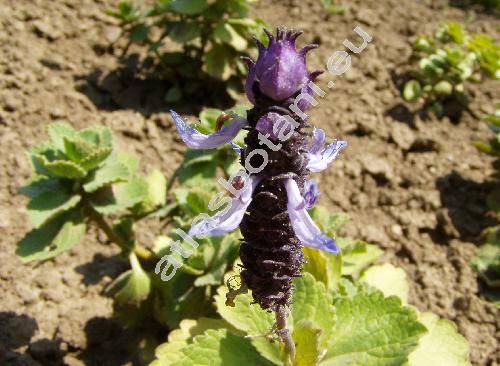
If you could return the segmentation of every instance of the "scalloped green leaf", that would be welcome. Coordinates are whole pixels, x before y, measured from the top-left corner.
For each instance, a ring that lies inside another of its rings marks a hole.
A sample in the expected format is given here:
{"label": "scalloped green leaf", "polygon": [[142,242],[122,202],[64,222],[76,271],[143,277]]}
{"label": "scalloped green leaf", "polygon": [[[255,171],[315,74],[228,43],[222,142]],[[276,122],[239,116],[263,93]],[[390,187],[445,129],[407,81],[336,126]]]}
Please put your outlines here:
{"label": "scalloped green leaf", "polygon": [[303,277],[294,280],[294,289],[292,305],[292,312],[294,325],[303,320],[311,321],[315,326],[323,330],[319,338],[320,346],[322,349],[326,349],[333,334],[332,332],[335,322],[335,310],[332,304],[333,301],[331,296],[327,291],[325,286],[322,282],[316,281],[312,275],[308,273],[304,273]]}
{"label": "scalloped green leaf", "polygon": [[73,195],[62,192],[44,192],[32,199],[29,203],[27,209],[28,216],[33,225],[37,228],[44,224],[46,222],[63,213],[75,207],[81,200],[81,195]]}
{"label": "scalloped green leaf", "polygon": [[61,186],[61,182],[57,179],[43,175],[34,175],[27,181],[25,185],[19,188],[19,193],[20,193],[31,198],[33,198],[43,193],[48,192],[56,193],[63,189]]}
{"label": "scalloped green leaf", "polygon": [[54,257],[68,250],[81,241],[85,234],[86,230],[86,226],[83,215],[78,211],[67,212],[48,222],[39,228],[31,231],[19,242],[16,252],[23,262],[27,262],[35,260],[46,260]]}
{"label": "scalloped green leaf", "polygon": [[35,161],[48,172],[57,176],[72,179],[79,179],[85,177],[87,173],[81,166],[71,161],[65,160],[60,160],[50,161],[43,155],[35,155],[34,158]]}
{"label": "scalloped green leaf", "polygon": [[320,342],[319,340],[322,330],[312,322],[305,320],[300,320],[295,326],[293,333],[293,339],[296,346],[296,357],[293,364],[295,366],[309,366],[316,365],[320,357]]}
{"label": "scalloped green leaf", "polygon": [[316,249],[304,246],[303,250],[306,260],[306,262],[303,267],[303,271],[312,274],[317,281],[322,281],[328,290],[336,290],[341,279],[342,261],[342,254],[335,255]]}
{"label": "scalloped green leaf", "polygon": [[458,332],[455,324],[445,319],[441,319],[436,315],[432,313],[420,313],[419,320],[429,331],[419,341],[418,347],[410,355],[408,361],[405,366],[427,366],[431,365],[448,366],[467,366],[471,365],[469,358],[469,345],[466,339],[461,335]]}
{"label": "scalloped green leaf", "polygon": [[257,336],[251,339],[251,343],[259,352],[263,356],[275,364],[280,365],[282,358],[281,353],[277,344],[271,343],[263,336],[268,333],[274,323],[274,315],[263,310],[257,304],[253,304],[253,300],[251,294],[245,294],[237,296],[234,301],[235,307],[226,306],[226,294],[228,291],[227,287],[221,286],[218,290],[217,295],[214,297],[217,310],[221,317],[237,329],[245,332],[250,336]]}
{"label": "scalloped green leaf", "polygon": [[376,291],[368,294],[361,292],[350,298],[340,298],[335,303],[337,319],[336,323],[332,330],[334,336],[329,345],[328,351],[320,365],[325,366],[340,366],[351,365],[378,366],[401,365],[406,361],[410,353],[416,348],[419,338],[426,332],[426,328],[418,321],[416,312],[412,309],[401,305],[401,301],[396,297],[385,298],[381,292]]}
{"label": "scalloped green leaf", "polygon": [[[225,329],[214,330],[210,329],[202,335],[194,337],[193,342],[181,350],[182,356],[179,360],[172,363],[171,366],[217,366],[240,365],[252,365],[267,366],[271,364],[259,355],[254,348],[249,340],[234,334]],[[158,365],[165,365],[160,362]]]}
{"label": "scalloped green leaf", "polygon": [[409,286],[405,271],[401,268],[396,267],[388,263],[380,265],[374,266],[367,269],[360,278],[360,281],[376,288],[381,291],[386,297],[394,295],[400,298],[403,304],[408,304]]}
{"label": "scalloped green leaf", "polygon": [[101,147],[93,152],[93,153],[84,158],[79,164],[86,170],[88,171],[93,169],[97,167],[104,161],[109,157],[113,150],[111,147]]}
{"label": "scalloped green leaf", "polygon": [[70,137],[64,136],[63,139],[64,147],[66,156],[75,163],[79,163],[85,158],[94,152],[97,148],[95,145],[81,138],[77,137]]}
{"label": "scalloped green leaf", "polygon": [[95,125],[81,130],[77,134],[78,137],[88,142],[93,144],[98,147],[113,147],[113,138],[111,130],[107,126],[99,125]]}
{"label": "scalloped green leaf", "polygon": [[128,209],[143,201],[147,197],[148,191],[147,183],[141,177],[135,177],[126,182],[117,183],[113,185],[111,194],[107,195],[103,198],[99,197],[95,197],[91,203],[94,208],[99,212],[103,214],[107,214],[114,213]]}
{"label": "scalloped green leaf", "polygon": [[342,250],[342,275],[352,275],[359,272],[374,262],[382,255],[383,251],[378,246],[361,241],[355,241],[350,238],[337,238],[337,242]]}
{"label": "scalloped green leaf", "polygon": [[47,128],[50,139],[53,146],[58,150],[65,153],[65,146],[64,139],[65,137],[69,138],[75,136],[76,132],[72,126],[67,123],[63,122],[56,123],[51,123]]}
{"label": "scalloped green leaf", "polygon": [[178,328],[170,332],[168,338],[168,342],[162,344],[156,348],[155,355],[157,359],[149,366],[169,366],[183,358],[183,355],[180,351],[189,344],[193,337],[203,334],[206,331],[210,329],[215,330],[231,328],[231,327],[228,323],[221,319],[203,318],[203,317],[195,320],[191,319],[185,319],[181,321]]}
{"label": "scalloped green leaf", "polygon": [[91,193],[103,187],[113,183],[126,181],[130,176],[130,172],[126,165],[118,161],[114,161],[104,165],[104,166],[92,173],[87,183],[84,184],[83,187],[86,192]]}

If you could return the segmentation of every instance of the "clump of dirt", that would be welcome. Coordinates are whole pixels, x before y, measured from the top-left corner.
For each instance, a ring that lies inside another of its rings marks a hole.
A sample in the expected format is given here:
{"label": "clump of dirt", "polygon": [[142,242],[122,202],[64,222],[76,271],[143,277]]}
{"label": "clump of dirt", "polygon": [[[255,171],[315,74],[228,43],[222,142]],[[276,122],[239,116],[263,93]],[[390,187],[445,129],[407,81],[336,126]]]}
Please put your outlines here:
{"label": "clump of dirt", "polygon": [[[325,129],[330,138],[338,137],[349,141],[349,147],[328,173],[320,176],[323,193],[319,203],[333,210],[347,212],[351,218],[343,233],[378,244],[386,250],[386,259],[405,268],[411,281],[411,302],[423,311],[432,311],[457,323],[460,332],[470,341],[473,364],[488,365],[499,363],[498,344],[499,317],[497,309],[480,296],[477,279],[469,264],[477,248],[481,231],[496,221],[485,212],[485,196],[491,188],[492,159],[476,152],[469,141],[488,138],[489,133],[485,124],[465,111],[457,124],[448,119],[422,118],[416,106],[403,104],[397,85],[398,76],[404,74],[411,49],[408,41],[415,35],[432,33],[445,20],[465,21],[472,18],[467,8],[448,7],[445,1],[346,1],[351,9],[344,15],[327,15],[318,0],[289,0],[280,2],[261,1],[253,12],[273,25],[284,25],[305,31],[302,43],[318,42],[322,47],[310,56],[311,68],[325,68],[328,57],[336,50],[341,50],[343,40],[361,41],[352,30],[359,24],[374,38],[364,51],[352,58],[352,67],[346,74],[334,79],[326,73],[319,85],[328,93],[310,113],[314,124]],[[83,243],[53,261],[34,265],[23,265],[14,254],[15,244],[30,228],[25,217],[25,199],[18,195],[17,189],[29,175],[29,166],[22,151],[45,138],[45,126],[51,121],[64,120],[79,128],[96,123],[106,124],[114,130],[122,148],[141,155],[144,171],[156,166],[169,176],[180,161],[183,147],[166,112],[170,106],[164,102],[164,84],[137,76],[138,55],[120,59],[120,50],[107,48],[119,32],[116,22],[104,12],[116,3],[110,0],[58,1],[29,1],[7,0],[0,4],[0,123],[0,238],[0,289],[2,293],[0,319],[0,363],[19,365],[109,365],[139,363],[144,353],[132,351],[141,347],[145,329],[124,330],[113,320],[110,300],[102,295],[102,288],[126,267],[115,248],[102,245],[104,241],[96,232],[90,232]],[[493,101],[500,98],[499,83],[486,82],[469,87],[474,98],[470,108],[476,116],[494,111]],[[468,26],[472,31],[485,32],[498,38],[497,19],[480,12]],[[157,222],[148,222],[139,233],[142,241],[151,243],[163,227]],[[195,112],[202,106],[186,103],[183,112]],[[326,87],[329,80],[335,80],[334,89]]]}

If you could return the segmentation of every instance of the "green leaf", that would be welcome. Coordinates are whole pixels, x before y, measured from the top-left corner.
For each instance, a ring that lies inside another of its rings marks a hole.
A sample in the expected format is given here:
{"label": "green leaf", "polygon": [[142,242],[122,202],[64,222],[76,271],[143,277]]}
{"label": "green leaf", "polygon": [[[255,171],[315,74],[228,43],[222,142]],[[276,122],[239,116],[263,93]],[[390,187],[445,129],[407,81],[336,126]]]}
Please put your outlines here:
{"label": "green leaf", "polygon": [[219,42],[228,44],[238,51],[243,52],[248,48],[248,44],[247,40],[243,37],[229,24],[221,21],[215,27],[213,35]]}
{"label": "green leaf", "polygon": [[161,171],[155,168],[145,179],[148,186],[148,194],[145,202],[148,206],[152,208],[165,205],[167,200],[167,181],[165,177]]}
{"label": "green leaf", "polygon": [[487,234],[486,243],[481,246],[476,253],[476,257],[472,260],[471,265],[472,267],[486,283],[489,287],[500,287],[500,227],[495,227],[488,229]]}
{"label": "green leaf", "polygon": [[150,31],[150,27],[144,24],[139,24],[133,28],[130,35],[130,39],[134,42],[136,42],[140,43],[146,41],[148,37]]}
{"label": "green leaf", "polygon": [[420,98],[423,94],[422,88],[419,82],[415,80],[410,80],[405,84],[403,92],[403,96],[406,101],[413,102]]}
{"label": "green leaf", "polygon": [[318,224],[319,227],[329,235],[335,237],[338,230],[343,226],[347,219],[346,215],[342,213],[338,213],[332,214],[329,210],[322,206],[316,204],[309,212],[314,221]]}
{"label": "green leaf", "polygon": [[303,277],[295,280],[294,283],[295,288],[293,293],[292,310],[293,320],[295,325],[300,321],[306,320],[312,322],[317,327],[323,330],[319,338],[319,344],[322,349],[326,349],[333,334],[332,332],[335,324],[335,311],[332,302],[332,298],[327,292],[323,283],[315,280],[313,276],[305,272]]}
{"label": "green leaf", "polygon": [[34,160],[48,172],[61,177],[72,179],[79,179],[85,177],[87,173],[81,166],[71,161],[62,160],[48,161],[44,155],[35,155]]}
{"label": "green leaf", "polygon": [[113,139],[112,134],[109,128],[105,126],[101,125],[96,125],[83,129],[78,132],[77,136],[99,147],[112,147],[113,143]]}
{"label": "green leaf", "polygon": [[70,138],[75,136],[76,132],[70,124],[62,122],[57,123],[51,123],[48,127],[48,133],[52,144],[55,148],[61,152],[65,152],[65,147],[64,138],[66,137]]}
{"label": "green leaf", "polygon": [[176,22],[172,24],[172,27],[168,35],[175,42],[183,44],[193,40],[201,36],[201,29],[199,23],[193,22],[187,22],[181,21],[183,22]]}
{"label": "green leaf", "polygon": [[100,164],[110,156],[113,150],[111,147],[101,147],[93,152],[93,153],[82,159],[79,165],[83,167],[84,169],[88,171],[93,169],[100,165]]}
{"label": "green leaf", "polygon": [[190,15],[194,15],[202,13],[208,6],[207,0],[174,0],[170,5],[170,9],[178,13],[183,14]]}
{"label": "green leaf", "polygon": [[131,253],[129,258],[131,265],[131,269],[123,273],[110,284],[106,291],[107,294],[114,297],[115,301],[120,305],[125,305],[132,304],[136,305],[145,300],[149,295],[151,288],[151,280],[147,273],[142,268],[137,258],[134,253]]}
{"label": "green leaf", "polygon": [[230,65],[229,60],[232,59],[231,50],[226,46],[214,44],[212,48],[204,54],[204,62],[207,73],[211,76],[217,79],[222,80],[227,80],[230,76],[232,71]]}
{"label": "green leaf", "polygon": [[343,252],[342,257],[342,276],[351,275],[359,272],[366,267],[374,262],[382,255],[383,251],[375,245],[360,241],[353,242],[351,238],[337,238],[337,242],[341,247]]}
{"label": "green leaf", "polygon": [[236,335],[225,329],[213,330],[211,329],[206,331],[203,335],[196,336],[191,344],[181,350],[182,356],[179,361],[173,362],[171,366],[217,366],[240,365],[252,365],[267,366],[271,364],[258,354],[252,346],[249,340]]}
{"label": "green leaf", "polygon": [[261,336],[252,338],[252,344],[259,352],[264,357],[277,365],[281,364],[282,359],[278,345],[270,343],[263,335],[267,334],[274,323],[274,318],[273,314],[262,310],[258,304],[252,304],[253,300],[250,294],[246,294],[237,296],[234,302],[236,307],[230,307],[225,305],[227,289],[225,286],[220,286],[215,299],[217,310],[221,317],[237,329],[243,331],[251,336]]}
{"label": "green leaf", "polygon": [[193,284],[196,286],[210,286],[222,284],[223,278],[226,271],[233,263],[238,256],[239,242],[235,235],[227,235],[222,238],[213,238],[207,239],[209,243],[202,245],[201,248],[196,255],[191,257],[188,261],[188,264],[192,264],[191,259],[196,260],[196,256],[199,256],[204,275],[197,277]]}
{"label": "green leaf", "polygon": [[448,366],[464,366],[471,365],[469,358],[469,346],[467,340],[457,332],[455,324],[445,319],[439,319],[439,317],[431,313],[420,313],[419,320],[429,331],[420,340],[417,349],[413,351],[410,355],[406,366],[427,366],[431,365]]}
{"label": "green leaf", "polygon": [[105,214],[115,213],[130,208],[144,200],[147,196],[148,192],[148,187],[143,178],[135,177],[128,181],[120,183],[114,184],[112,188],[112,194],[108,195],[102,199],[100,197],[96,197],[92,202],[93,207],[100,213]]}
{"label": "green leaf", "polygon": [[77,137],[71,137],[63,136],[64,147],[64,151],[67,157],[71,160],[76,163],[80,163],[81,160],[85,158],[89,155],[93,153],[97,148],[95,145],[87,141]]}
{"label": "green leaf", "polygon": [[215,330],[231,328],[229,324],[220,319],[204,318],[203,317],[195,320],[191,319],[185,319],[180,322],[179,329],[172,330],[169,334],[167,342],[157,347],[155,351],[156,360],[149,366],[169,366],[183,358],[182,349],[188,345],[188,341],[191,341],[193,337],[203,334],[206,331],[210,329]]}
{"label": "green leaf", "polygon": [[33,225],[37,228],[57,216],[75,207],[81,200],[81,195],[72,195],[61,192],[54,193],[52,192],[45,192],[32,199],[28,205],[28,216]]}
{"label": "green leaf", "polygon": [[403,304],[407,304],[408,300],[409,288],[405,271],[401,268],[396,267],[387,263],[382,265],[373,266],[367,269],[360,278],[360,281],[376,288],[381,291],[386,297],[394,295],[400,298]]}
{"label": "green leaf", "polygon": [[84,190],[89,193],[93,192],[103,187],[113,183],[126,181],[130,176],[130,172],[126,165],[118,161],[111,161],[103,166],[99,169],[92,173],[87,183],[83,185]]}
{"label": "green leaf", "polygon": [[19,189],[20,193],[29,197],[33,198],[43,193],[48,192],[56,193],[63,189],[61,186],[61,182],[57,179],[49,177],[42,175],[36,175],[31,177],[25,185]]}
{"label": "green leaf", "polygon": [[86,230],[86,225],[83,216],[80,212],[71,211],[63,214],[54,219],[37,229],[31,230],[18,244],[16,254],[21,257],[22,262],[27,262],[35,260],[46,260],[56,256],[70,249],[79,242],[84,237]]}
{"label": "green leaf", "polygon": [[434,85],[433,89],[437,94],[444,95],[450,95],[453,91],[453,87],[451,83],[443,80]]}
{"label": "green leaf", "polygon": [[307,366],[316,365],[320,356],[319,337],[321,333],[321,329],[315,326],[312,322],[305,320],[300,320],[295,326],[293,334],[293,339],[296,346],[296,357],[293,364],[295,366]]}
{"label": "green leaf", "polygon": [[303,250],[306,260],[303,269],[304,272],[308,272],[314,276],[317,281],[322,281],[328,290],[334,290],[336,289],[341,278],[342,258],[342,254],[335,255],[316,249],[304,246]]}
{"label": "green leaf", "polygon": [[330,343],[328,351],[320,365],[327,366],[364,365],[362,366],[400,365],[405,362],[408,356],[417,345],[419,337],[426,332],[426,328],[418,322],[416,312],[412,309],[401,306],[400,300],[395,297],[386,298],[379,292],[374,292],[369,294],[360,292],[352,298],[340,298],[335,303],[337,321],[332,331],[335,336]]}

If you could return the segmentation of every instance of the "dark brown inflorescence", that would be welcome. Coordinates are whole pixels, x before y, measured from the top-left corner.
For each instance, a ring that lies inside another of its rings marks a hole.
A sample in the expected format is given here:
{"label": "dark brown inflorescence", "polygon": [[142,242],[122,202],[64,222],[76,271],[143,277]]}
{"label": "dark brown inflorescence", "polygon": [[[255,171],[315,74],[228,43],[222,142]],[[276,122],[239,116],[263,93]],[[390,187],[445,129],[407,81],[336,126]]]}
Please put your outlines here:
{"label": "dark brown inflorescence", "polygon": [[[269,161],[261,173],[262,180],[253,193],[253,197],[240,226],[244,239],[240,249],[240,255],[243,266],[241,276],[244,282],[252,292],[254,300],[264,309],[276,311],[277,307],[289,304],[292,292],[292,278],[301,276],[301,269],[303,262],[302,245],[294,233],[287,210],[287,194],[282,181],[287,178],[295,179],[301,191],[309,173],[307,169],[307,148],[309,144],[309,135],[306,131],[307,124],[287,108],[293,101],[293,97],[279,104],[259,93],[257,84],[253,91],[256,98],[256,106],[247,113],[250,130],[246,138],[246,151],[262,148],[268,152]],[[255,128],[257,121],[268,112],[291,116],[299,125],[289,139],[282,142],[282,146],[277,152],[258,142],[258,132]],[[260,166],[260,161],[252,161],[252,166]],[[244,162],[245,153],[241,157]]]}

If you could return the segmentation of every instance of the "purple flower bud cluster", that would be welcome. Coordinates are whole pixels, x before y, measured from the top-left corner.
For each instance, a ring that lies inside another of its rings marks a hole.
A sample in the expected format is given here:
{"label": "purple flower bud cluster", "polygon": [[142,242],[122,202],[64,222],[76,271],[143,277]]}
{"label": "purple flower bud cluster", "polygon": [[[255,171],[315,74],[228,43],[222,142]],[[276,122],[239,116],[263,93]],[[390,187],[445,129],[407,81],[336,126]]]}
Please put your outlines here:
{"label": "purple flower bud cluster", "polygon": [[[293,277],[300,277],[303,260],[302,246],[305,245],[335,254],[340,252],[334,240],[322,232],[310,217],[308,211],[317,201],[319,192],[316,181],[308,178],[310,173],[322,171],[335,159],[347,144],[343,141],[335,141],[327,145],[324,130],[311,128],[307,121],[288,108],[300,94],[311,93],[309,82],[315,79],[321,72],[308,72],[306,65],[306,53],[316,45],[309,45],[297,51],[295,41],[301,33],[278,29],[276,36],[267,32],[269,43],[267,47],[258,41],[259,55],[256,61],[247,59],[249,73],[246,85],[246,93],[253,106],[247,113],[246,120],[233,115],[233,123],[210,135],[202,134],[190,127],[173,111],[172,116],[184,141],[189,147],[198,149],[211,148],[228,143],[239,153],[246,171],[238,177],[238,183],[244,183],[238,194],[233,197],[232,205],[206,220],[193,225],[189,233],[195,236],[222,235],[240,227],[243,239],[240,249],[240,256],[243,267],[241,274],[243,282],[252,292],[254,299],[263,309],[277,311],[290,304]],[[235,147],[232,140],[243,126],[249,131],[243,148]],[[297,103],[302,112],[311,105],[307,103]],[[262,144],[266,141],[279,141],[279,144]],[[249,167],[263,167],[256,173]]]}

